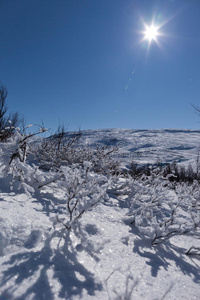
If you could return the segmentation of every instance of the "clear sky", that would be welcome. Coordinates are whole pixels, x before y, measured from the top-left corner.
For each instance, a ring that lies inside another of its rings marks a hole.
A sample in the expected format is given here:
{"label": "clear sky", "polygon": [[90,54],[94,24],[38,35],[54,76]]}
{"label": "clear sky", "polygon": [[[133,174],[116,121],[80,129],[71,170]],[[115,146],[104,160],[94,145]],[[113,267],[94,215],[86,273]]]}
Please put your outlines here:
{"label": "clear sky", "polygon": [[[21,0],[0,0],[0,81],[6,85],[9,93],[7,100],[9,111],[18,111],[24,115],[27,123],[39,123],[43,122],[46,127],[55,129],[59,123],[67,125],[69,130],[107,128],[153,129],[170,128],[188,128],[195,129],[200,128],[200,119],[195,113],[190,104],[200,105],[200,0]],[[153,24],[157,28],[157,36],[152,40],[144,39],[145,35],[144,31]]]}

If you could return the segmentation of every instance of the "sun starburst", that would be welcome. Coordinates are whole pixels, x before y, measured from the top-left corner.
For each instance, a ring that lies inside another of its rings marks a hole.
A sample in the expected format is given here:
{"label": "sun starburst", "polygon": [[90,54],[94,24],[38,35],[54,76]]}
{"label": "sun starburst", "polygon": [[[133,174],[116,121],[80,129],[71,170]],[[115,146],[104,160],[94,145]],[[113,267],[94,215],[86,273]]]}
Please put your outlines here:
{"label": "sun starburst", "polygon": [[159,36],[158,27],[154,26],[156,25],[152,25],[150,26],[146,26],[146,30],[144,32],[144,39],[146,39],[150,42],[154,40],[155,42],[157,39],[158,34]]}

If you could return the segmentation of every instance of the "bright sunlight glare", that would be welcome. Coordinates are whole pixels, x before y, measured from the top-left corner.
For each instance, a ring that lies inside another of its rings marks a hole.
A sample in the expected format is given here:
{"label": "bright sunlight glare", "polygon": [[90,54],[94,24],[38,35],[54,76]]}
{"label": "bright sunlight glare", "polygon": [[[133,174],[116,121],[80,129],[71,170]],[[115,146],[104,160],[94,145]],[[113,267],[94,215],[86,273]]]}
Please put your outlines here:
{"label": "bright sunlight glare", "polygon": [[159,33],[158,32],[158,28],[153,25],[149,26],[146,26],[146,30],[144,32],[144,39],[147,39],[150,43],[152,40],[156,40],[156,39]]}

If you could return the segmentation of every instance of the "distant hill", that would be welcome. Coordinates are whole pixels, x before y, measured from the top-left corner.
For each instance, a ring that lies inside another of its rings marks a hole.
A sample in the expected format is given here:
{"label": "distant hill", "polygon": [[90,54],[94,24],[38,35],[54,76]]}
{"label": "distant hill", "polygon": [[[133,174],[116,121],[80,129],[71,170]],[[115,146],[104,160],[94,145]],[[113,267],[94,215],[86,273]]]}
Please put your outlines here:
{"label": "distant hill", "polygon": [[[86,130],[82,131],[82,136],[80,140],[80,145],[88,144],[88,147],[103,146],[114,147],[118,147],[119,151],[119,158],[126,163],[133,161],[143,164],[149,163],[153,164],[158,161],[165,163],[176,161],[178,163],[188,163],[189,162],[193,164],[196,160],[200,149],[200,130],[165,129],[157,130],[140,130],[118,129],[102,129],[97,130]],[[66,133],[66,135],[70,135],[73,133]]]}

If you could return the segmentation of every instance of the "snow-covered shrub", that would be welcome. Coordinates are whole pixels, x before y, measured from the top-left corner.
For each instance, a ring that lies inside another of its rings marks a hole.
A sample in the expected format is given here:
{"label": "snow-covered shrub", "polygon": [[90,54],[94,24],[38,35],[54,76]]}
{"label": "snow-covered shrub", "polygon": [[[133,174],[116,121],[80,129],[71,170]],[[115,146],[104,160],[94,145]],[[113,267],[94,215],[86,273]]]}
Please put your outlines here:
{"label": "snow-covered shrub", "polygon": [[175,235],[191,235],[200,236],[200,213],[199,200],[200,202],[199,186],[198,182],[194,182],[193,185],[183,184],[177,184],[170,189],[170,184],[165,182],[162,178],[157,177],[152,180],[151,178],[145,180],[129,181],[129,184],[132,185],[131,192],[131,203],[128,215],[132,217],[132,222],[139,230],[141,234],[151,239],[153,245],[155,245],[163,242]]}
{"label": "snow-covered shrub", "polygon": [[81,144],[80,137],[81,139],[81,132],[74,133],[70,134],[65,132],[62,126],[55,134],[48,138],[42,140],[36,144],[32,144],[32,151],[35,155],[39,163],[40,168],[44,170],[52,170],[56,171],[62,166],[69,166],[75,164],[83,165],[85,161],[91,162],[92,166],[91,165],[92,170],[98,173],[102,173],[106,174],[111,173],[117,173],[119,170],[119,163],[117,159],[114,155],[116,154],[118,149],[114,147],[105,146],[101,146],[91,147],[86,144]]}
{"label": "snow-covered shrub", "polygon": [[87,145],[80,147],[76,153],[78,163],[82,165],[85,160],[91,162],[91,167],[94,172],[99,173],[106,175],[111,174],[115,174],[119,173],[120,168],[120,164],[115,154],[117,154],[118,149],[116,147],[102,146],[97,145],[96,147],[91,147]]}
{"label": "snow-covered shrub", "polygon": [[103,200],[107,199],[107,194],[106,194],[110,181],[105,176],[97,174],[91,171],[91,162],[84,162],[83,166],[73,165],[69,167],[64,166],[59,170],[63,173],[62,179],[57,182],[57,186],[59,190],[63,192],[63,199],[66,203],[66,207],[64,207],[63,213],[65,217],[57,216],[57,221],[63,224],[67,230],[71,229],[73,223],[77,221],[86,211],[90,209],[98,203]]}
{"label": "snow-covered shrub", "polygon": [[136,179],[137,178],[139,178],[144,175],[149,176],[150,176],[151,172],[151,167],[148,165],[140,165],[133,161],[132,161],[129,168],[129,172],[128,172],[130,176]]}
{"label": "snow-covered shrub", "polygon": [[58,170],[61,166],[66,165],[72,165],[73,163],[77,163],[76,159],[77,153],[78,142],[81,136],[81,132],[79,131],[75,133],[70,135],[70,136],[66,134],[64,126],[59,126],[56,133],[47,138],[42,139],[41,141],[37,143],[32,145],[32,151],[35,155],[39,163],[41,169],[48,170]]}
{"label": "snow-covered shrub", "polygon": [[[1,164],[3,168],[5,175],[12,175],[12,179],[11,186],[15,181],[19,181],[19,186],[24,188],[28,192],[33,192],[35,183],[38,182],[38,187],[40,183],[37,178],[41,177],[40,173],[38,169],[35,165],[31,165],[26,162],[27,156],[30,154],[29,149],[29,144],[32,137],[38,134],[42,133],[46,131],[46,129],[40,127],[39,130],[33,133],[26,134],[25,132],[21,132],[20,129],[16,129],[14,134],[10,137],[6,143],[1,143]],[[30,127],[28,125],[26,129]]]}
{"label": "snow-covered shrub", "polygon": [[18,127],[20,125],[21,121],[19,113],[14,113],[7,115],[7,109],[6,100],[8,93],[6,88],[0,81],[0,142],[5,142],[15,133],[16,127]]}

